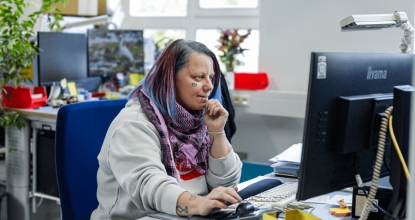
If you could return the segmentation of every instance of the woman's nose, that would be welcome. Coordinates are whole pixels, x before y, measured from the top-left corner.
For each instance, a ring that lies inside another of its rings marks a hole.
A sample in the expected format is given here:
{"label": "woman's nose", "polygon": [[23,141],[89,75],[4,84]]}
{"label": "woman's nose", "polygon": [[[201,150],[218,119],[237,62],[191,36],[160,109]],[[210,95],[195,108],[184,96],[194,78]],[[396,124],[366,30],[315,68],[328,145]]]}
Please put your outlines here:
{"label": "woman's nose", "polygon": [[211,80],[209,79],[208,79],[204,86],[204,90],[207,92],[209,92],[213,90],[213,85]]}

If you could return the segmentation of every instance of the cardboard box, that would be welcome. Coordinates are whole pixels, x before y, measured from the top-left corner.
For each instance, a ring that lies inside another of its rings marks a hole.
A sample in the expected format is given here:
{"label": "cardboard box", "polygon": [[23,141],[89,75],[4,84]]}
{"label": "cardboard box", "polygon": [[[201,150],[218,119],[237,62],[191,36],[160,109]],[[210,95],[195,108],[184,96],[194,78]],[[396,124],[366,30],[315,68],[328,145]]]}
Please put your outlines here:
{"label": "cardboard box", "polygon": [[63,12],[61,13],[56,11],[52,12],[55,14],[59,14],[73,16],[92,16],[103,15],[107,14],[106,11],[106,0],[69,0],[67,5],[66,3],[65,7],[62,3],[56,3],[55,6]]}

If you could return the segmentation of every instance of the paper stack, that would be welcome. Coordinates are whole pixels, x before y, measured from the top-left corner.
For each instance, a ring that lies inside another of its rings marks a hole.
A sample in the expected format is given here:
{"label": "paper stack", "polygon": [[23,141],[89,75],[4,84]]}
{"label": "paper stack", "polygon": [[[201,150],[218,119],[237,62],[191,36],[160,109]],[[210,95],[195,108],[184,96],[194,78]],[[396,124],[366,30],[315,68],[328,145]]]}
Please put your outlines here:
{"label": "paper stack", "polygon": [[298,172],[300,165],[301,161],[302,147],[302,143],[298,143],[293,145],[286,150],[280,154],[268,160],[275,163],[270,166],[274,168],[274,172],[276,175],[292,177],[298,177]]}

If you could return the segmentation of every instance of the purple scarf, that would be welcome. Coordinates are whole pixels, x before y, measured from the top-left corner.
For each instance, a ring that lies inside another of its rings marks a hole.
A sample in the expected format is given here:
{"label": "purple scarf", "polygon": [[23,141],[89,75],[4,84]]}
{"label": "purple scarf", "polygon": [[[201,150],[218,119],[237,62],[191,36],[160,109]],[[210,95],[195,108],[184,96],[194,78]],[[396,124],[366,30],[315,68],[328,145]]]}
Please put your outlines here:
{"label": "purple scarf", "polygon": [[[210,140],[207,127],[204,123],[203,118],[203,110],[189,112],[176,102],[177,114],[176,118],[173,119],[168,116],[162,115],[155,104],[147,95],[142,88],[137,90],[137,96],[145,113],[160,134],[160,141],[163,153],[162,162],[164,165],[168,175],[174,177],[178,181],[178,175],[176,171],[175,164],[179,165],[178,170],[185,168],[189,169],[192,167],[196,168],[198,173],[203,174],[208,173],[208,166],[209,154],[211,147]],[[169,141],[170,141],[173,151],[174,162],[172,161]]]}

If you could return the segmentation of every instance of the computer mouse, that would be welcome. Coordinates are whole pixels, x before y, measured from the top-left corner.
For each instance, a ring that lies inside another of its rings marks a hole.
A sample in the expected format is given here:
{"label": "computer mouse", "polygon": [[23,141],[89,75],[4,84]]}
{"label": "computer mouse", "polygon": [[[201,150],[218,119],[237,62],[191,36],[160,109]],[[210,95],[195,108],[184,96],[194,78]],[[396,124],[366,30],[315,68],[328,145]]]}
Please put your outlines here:
{"label": "computer mouse", "polygon": [[254,205],[250,204],[252,203],[247,202],[243,202],[238,205],[236,209],[235,214],[239,216],[251,213],[255,211],[256,210],[254,206]]}

